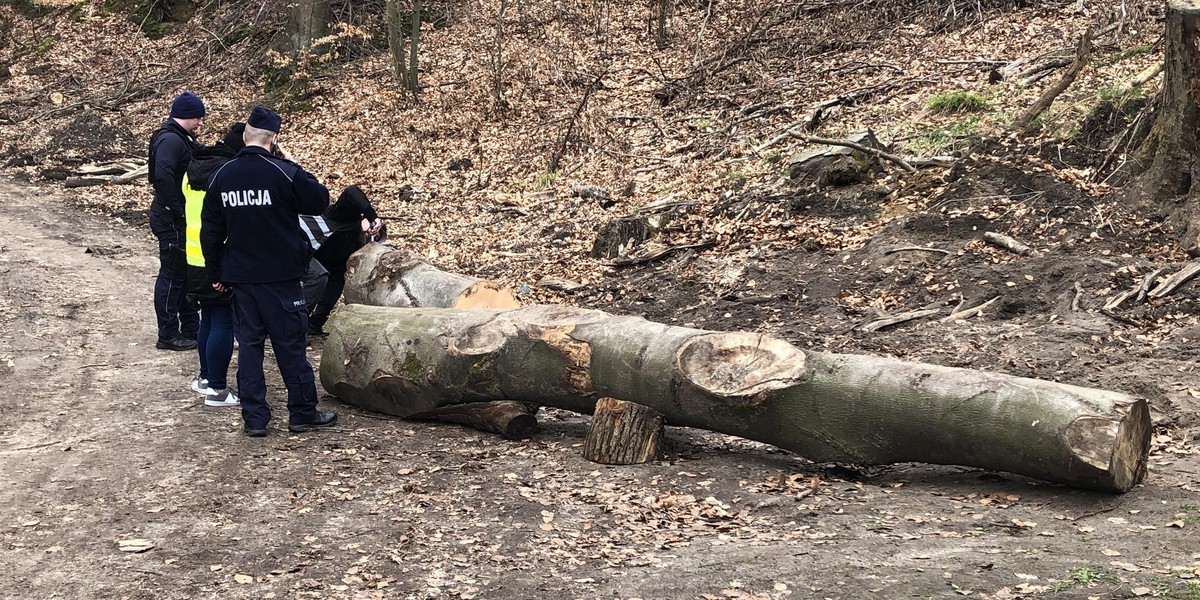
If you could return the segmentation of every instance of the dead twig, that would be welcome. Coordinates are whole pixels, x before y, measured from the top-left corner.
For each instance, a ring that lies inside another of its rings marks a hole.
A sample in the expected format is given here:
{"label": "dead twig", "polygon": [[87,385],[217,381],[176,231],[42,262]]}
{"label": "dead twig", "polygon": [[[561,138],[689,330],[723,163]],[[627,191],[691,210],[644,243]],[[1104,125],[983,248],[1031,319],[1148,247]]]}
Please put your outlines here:
{"label": "dead twig", "polygon": [[1161,298],[1173,292],[1174,290],[1190,280],[1200,273],[1200,260],[1194,260],[1185,265],[1180,271],[1168,277],[1160,283],[1153,289],[1149,291],[1147,295],[1152,298]]}
{"label": "dead twig", "polygon": [[1019,255],[1026,255],[1031,251],[1030,247],[1021,243],[1009,236],[993,232],[985,232],[982,237],[986,242]]}
{"label": "dead twig", "polygon": [[1152,288],[1154,283],[1165,269],[1163,268],[1158,268],[1144,277],[1137,291],[1137,296],[1134,303],[1138,304],[1145,301],[1147,295]]}
{"label": "dead twig", "polygon": [[942,319],[941,319],[942,322],[966,319],[981,313],[985,309],[1000,299],[1000,295],[993,298],[983,303],[972,308],[954,312]]}
{"label": "dead twig", "polygon": [[1102,309],[1102,312],[1111,311],[1118,308],[1130,298],[1137,294],[1138,290],[1129,290],[1114,297],[1107,302]]}
{"label": "dead twig", "polygon": [[941,309],[935,308],[910,311],[873,320],[859,327],[859,330],[865,332],[872,332],[890,326],[935,314],[942,311]]}
{"label": "dead twig", "polygon": [[945,255],[949,255],[953,252],[944,249],[927,247],[901,247],[888,250],[883,253],[886,255],[890,255],[895,253],[912,251],[939,253]]}
{"label": "dead twig", "polygon": [[715,240],[706,240],[700,242],[669,247],[643,256],[621,258],[611,262],[603,263],[607,266],[620,267],[649,263],[679,251],[689,249],[701,249],[711,247],[717,244]]}
{"label": "dead twig", "polygon": [[577,121],[584,110],[593,92],[601,86],[603,78],[608,74],[607,69],[598,75],[587,88],[579,103],[570,118],[566,129],[558,146],[548,162],[547,171],[556,172],[559,170],[559,164],[566,152],[570,142]]}
{"label": "dead twig", "polygon": [[916,168],[900,157],[886,152],[847,140],[838,140],[806,135],[802,126],[792,128],[754,149],[754,153],[759,153],[763,150],[789,137],[793,137],[809,143],[821,144],[846,147],[887,160],[894,163],[907,172],[915,172]]}
{"label": "dead twig", "polygon": [[1019,134],[1024,134],[1037,116],[1050,107],[1054,100],[1071,85],[1079,74],[1087,64],[1091,53],[1093,33],[1090,27],[1081,37],[1074,60],[1068,70],[1058,83],[1044,91],[1040,98],[1012,123],[1011,128]]}
{"label": "dead twig", "polygon": [[1100,313],[1114,320],[1136,327],[1141,327],[1141,323],[1135,320],[1118,314],[1108,309],[1101,309]]}

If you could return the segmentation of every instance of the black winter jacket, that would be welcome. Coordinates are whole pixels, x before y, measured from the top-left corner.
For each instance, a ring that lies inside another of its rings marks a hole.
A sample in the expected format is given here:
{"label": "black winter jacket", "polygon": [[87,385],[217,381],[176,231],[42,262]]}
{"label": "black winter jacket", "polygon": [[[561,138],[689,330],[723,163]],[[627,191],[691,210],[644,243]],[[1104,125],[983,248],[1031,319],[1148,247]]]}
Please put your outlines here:
{"label": "black winter jacket", "polygon": [[183,221],[185,203],[181,187],[183,177],[193,153],[198,148],[198,142],[192,135],[172,119],[167,119],[151,137],[149,145],[148,170],[148,177],[153,187],[153,203],[170,212],[175,221]]}

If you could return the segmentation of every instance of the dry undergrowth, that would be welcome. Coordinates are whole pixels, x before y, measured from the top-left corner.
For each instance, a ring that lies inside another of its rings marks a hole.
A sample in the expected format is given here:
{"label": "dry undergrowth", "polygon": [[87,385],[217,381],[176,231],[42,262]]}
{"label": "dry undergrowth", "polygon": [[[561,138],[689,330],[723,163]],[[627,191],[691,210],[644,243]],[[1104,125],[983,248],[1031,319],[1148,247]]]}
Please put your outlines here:
{"label": "dry undergrowth", "polygon": [[[1014,76],[990,84],[997,70],[1012,75],[1055,56],[1070,57],[1077,37],[1089,26],[1101,31],[1090,67],[1041,119],[1036,137],[1010,143],[1006,151],[1029,155],[1044,140],[1069,139],[1100,99],[1123,101],[1154,93],[1155,79],[1144,89],[1119,94],[1120,87],[1159,58],[1160,23],[1150,2],[1123,3],[1126,9],[1074,2],[1015,9],[1012,2],[746,3],[740,6],[679,3],[671,22],[670,45],[659,51],[647,29],[646,8],[606,3],[523,2],[506,8],[502,30],[497,30],[498,0],[430,8],[437,20],[422,32],[423,90],[417,103],[396,85],[382,40],[382,15],[366,6],[337,13],[347,23],[331,33],[331,52],[300,65],[300,77],[284,89],[267,92],[269,34],[285,22],[284,3],[214,3],[182,22],[164,24],[165,37],[149,39],[134,16],[109,11],[103,1],[63,4],[36,18],[21,17],[13,6],[0,7],[11,21],[1,33],[0,115],[9,123],[0,135],[10,166],[34,177],[63,162],[142,155],[142,145],[178,90],[193,89],[205,97],[210,113],[204,139],[211,142],[253,104],[266,101],[285,109],[285,140],[300,161],[337,190],[358,182],[392,221],[393,237],[447,269],[489,276],[518,287],[553,276],[585,283],[605,276],[606,266],[585,257],[599,223],[657,201],[687,201],[658,244],[669,245],[708,240],[747,253],[760,246],[839,249],[861,245],[888,220],[926,207],[943,167],[906,175],[892,169],[883,179],[882,216],[850,231],[794,215],[762,197],[785,192],[788,158],[810,147],[791,138],[764,149],[764,143],[809,118],[822,101],[843,100],[823,113],[813,134],[835,139],[868,128],[905,157],[961,152],[973,138],[1003,138],[1006,125],[1062,72],[1025,86]],[[141,209],[150,197],[144,185],[84,189],[85,203],[115,212]],[[1079,184],[1082,196],[1100,196],[1105,187],[1087,183],[1089,171],[1038,160],[1031,167]],[[610,209],[571,195],[572,184],[603,185],[619,201]],[[935,111],[930,101],[960,93],[974,94],[975,112]],[[96,127],[131,132],[107,144],[80,142]],[[550,291],[532,287],[535,300],[554,297]]]}

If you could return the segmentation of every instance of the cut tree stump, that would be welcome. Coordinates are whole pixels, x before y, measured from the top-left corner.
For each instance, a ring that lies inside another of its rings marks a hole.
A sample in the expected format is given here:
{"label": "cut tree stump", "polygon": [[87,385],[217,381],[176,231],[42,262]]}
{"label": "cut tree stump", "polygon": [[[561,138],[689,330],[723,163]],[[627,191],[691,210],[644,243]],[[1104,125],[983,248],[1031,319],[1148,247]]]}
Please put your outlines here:
{"label": "cut tree stump", "polygon": [[418,255],[383,244],[368,244],[355,253],[349,260],[344,294],[346,303],[396,307],[486,308],[513,308],[521,306],[513,292],[492,282],[440,270],[424,261]]}
{"label": "cut tree stump", "polygon": [[993,373],[874,357],[806,352],[774,337],[755,333],[702,331],[573,307],[536,305],[512,310],[400,309],[347,304],[332,317],[319,369],[323,389],[357,406],[404,417],[471,402],[518,399],[587,414],[594,413],[598,397],[615,397],[662,412],[666,424],[699,428],[768,443],[813,460],[871,465],[910,462],[960,465],[1009,472],[1080,487],[1113,492],[1126,492],[1145,477],[1152,428],[1146,400],[1119,393]]}
{"label": "cut tree stump", "polygon": [[593,258],[600,258],[613,259],[627,254],[635,247],[640,245],[652,237],[653,231],[645,217],[624,217],[611,220],[600,227],[589,255]]}
{"label": "cut tree stump", "polygon": [[613,398],[605,397],[597,401],[581,455],[587,460],[603,464],[618,465],[642,464],[658,459],[661,455],[661,445],[665,428],[663,414],[646,406]]}

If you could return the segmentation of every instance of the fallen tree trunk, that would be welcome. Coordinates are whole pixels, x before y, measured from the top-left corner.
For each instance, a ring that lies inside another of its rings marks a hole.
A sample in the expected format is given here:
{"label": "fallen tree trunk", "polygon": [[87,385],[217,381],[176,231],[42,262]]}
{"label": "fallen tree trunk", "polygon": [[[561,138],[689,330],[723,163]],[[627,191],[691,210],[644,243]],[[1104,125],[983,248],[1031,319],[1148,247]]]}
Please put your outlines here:
{"label": "fallen tree trunk", "polygon": [[383,244],[368,244],[353,255],[348,262],[344,295],[346,303],[396,307],[485,308],[515,308],[521,305],[513,293],[495,283],[440,270],[425,262],[416,254],[395,249]]}
{"label": "fallen tree trunk", "polygon": [[353,405],[405,417],[456,404],[516,398],[590,415],[599,397],[613,397],[648,406],[662,413],[668,424],[706,429],[772,444],[813,460],[868,464],[915,462],[961,465],[1006,471],[1081,487],[1114,492],[1126,492],[1145,475],[1151,428],[1147,402],[1123,394],[998,374],[872,357],[805,352],[771,336],[747,333],[723,333],[669,326],[641,319],[570,307],[541,305],[512,310],[394,309],[348,305],[333,317],[319,370],[323,387]]}
{"label": "fallen tree trunk", "polygon": [[[513,308],[521,305],[511,291],[494,283],[440,270],[426,263],[417,255],[382,244],[368,244],[352,255],[348,262],[347,283],[344,292],[346,302],[403,308],[408,307],[469,308]],[[411,419],[425,419],[452,422],[499,434],[508,439],[524,439],[532,436],[538,429],[536,415],[538,405],[521,402],[482,402],[443,407],[424,413],[407,416]]]}

